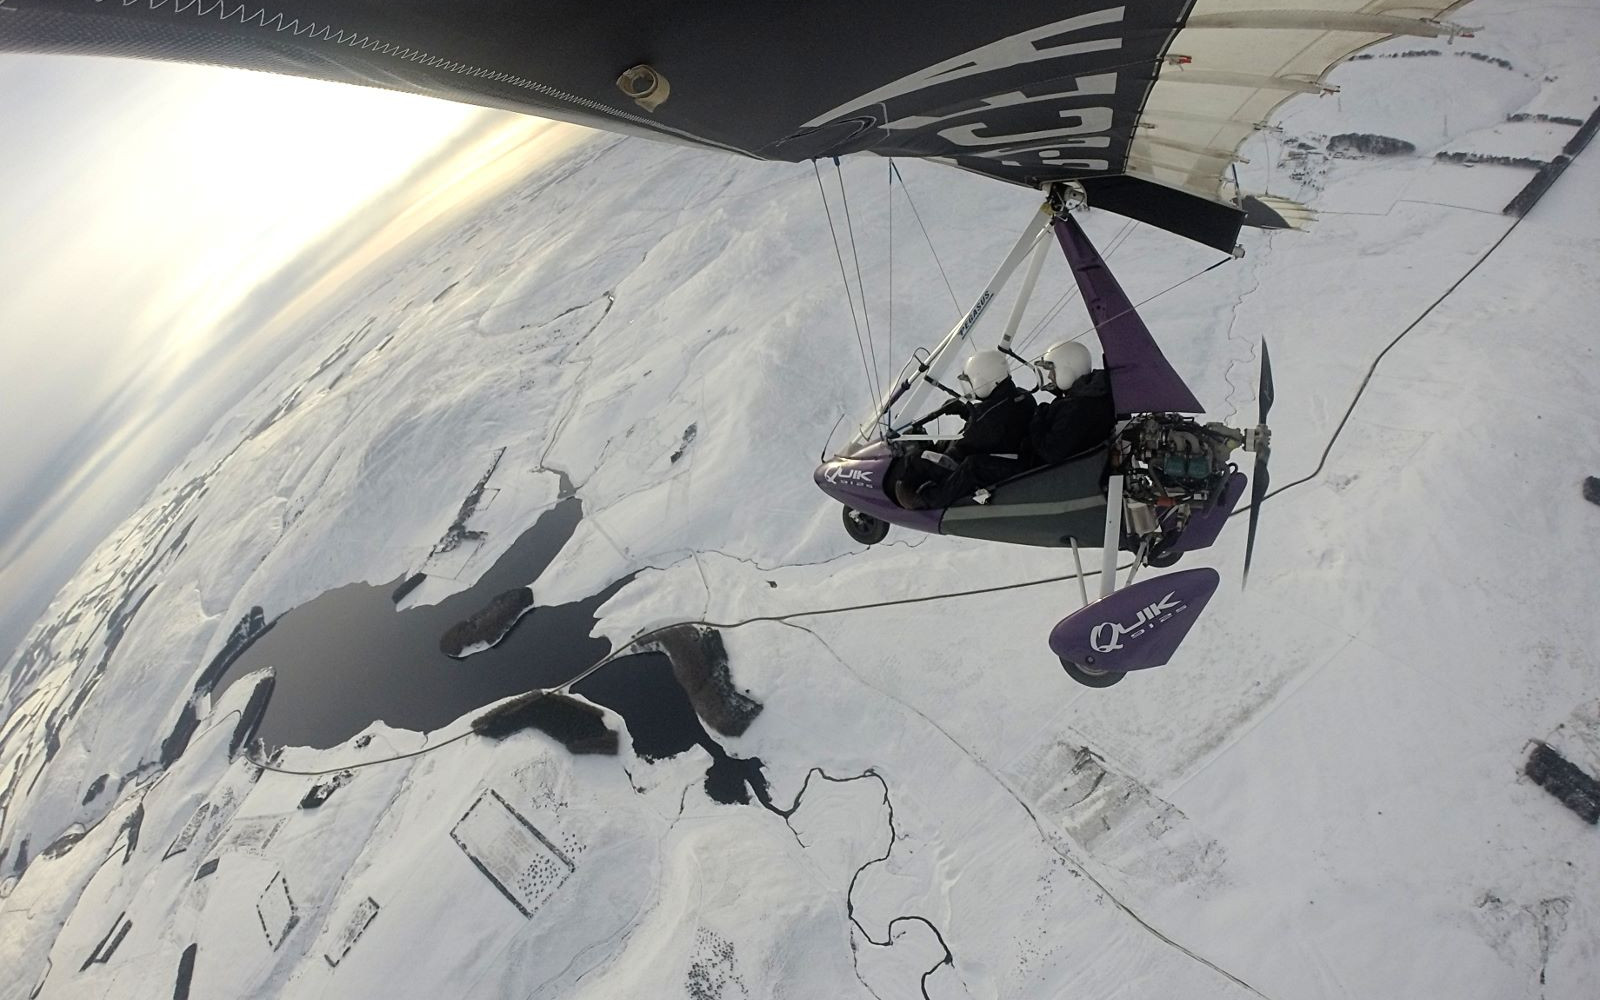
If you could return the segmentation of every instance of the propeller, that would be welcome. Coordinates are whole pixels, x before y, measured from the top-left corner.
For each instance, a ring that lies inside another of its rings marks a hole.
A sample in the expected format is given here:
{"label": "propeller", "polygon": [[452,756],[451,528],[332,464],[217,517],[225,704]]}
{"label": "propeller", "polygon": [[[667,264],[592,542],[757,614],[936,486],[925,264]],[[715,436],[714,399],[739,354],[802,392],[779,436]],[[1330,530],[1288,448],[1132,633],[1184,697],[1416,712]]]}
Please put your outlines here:
{"label": "propeller", "polygon": [[1259,413],[1254,447],[1256,456],[1251,480],[1252,490],[1243,573],[1241,579],[1241,587],[1247,584],[1257,529],[1260,510],[1266,496],[1270,482],[1268,467],[1270,455],[1270,434],[1266,426],[1267,416],[1275,397],[1269,355],[1264,338],[1261,345],[1261,364],[1258,395]]}

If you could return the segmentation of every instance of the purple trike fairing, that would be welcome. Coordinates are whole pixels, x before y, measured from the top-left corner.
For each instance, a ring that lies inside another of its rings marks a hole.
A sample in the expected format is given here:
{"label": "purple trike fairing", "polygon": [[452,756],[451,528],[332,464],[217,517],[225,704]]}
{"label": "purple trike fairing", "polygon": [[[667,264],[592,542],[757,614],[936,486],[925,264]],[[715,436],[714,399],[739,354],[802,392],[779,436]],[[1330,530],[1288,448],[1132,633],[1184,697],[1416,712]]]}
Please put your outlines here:
{"label": "purple trike fairing", "polygon": [[1214,544],[1232,514],[1247,485],[1247,476],[1235,471],[1228,478],[1213,505],[1193,512],[1177,538],[1164,550],[1170,553],[1181,553],[1201,550]]}
{"label": "purple trike fairing", "polygon": [[888,523],[929,533],[939,533],[943,510],[907,510],[898,505],[888,496],[890,466],[895,457],[887,443],[878,440],[847,456],[837,456],[818,466],[814,473],[814,480],[822,491],[847,507]]}
{"label": "purple trike fairing", "polygon": [[1212,568],[1197,568],[1146,579],[1089,604],[1056,624],[1049,637],[1050,649],[1063,661],[1095,673],[1123,673],[1167,664],[1219,585],[1220,575]]}

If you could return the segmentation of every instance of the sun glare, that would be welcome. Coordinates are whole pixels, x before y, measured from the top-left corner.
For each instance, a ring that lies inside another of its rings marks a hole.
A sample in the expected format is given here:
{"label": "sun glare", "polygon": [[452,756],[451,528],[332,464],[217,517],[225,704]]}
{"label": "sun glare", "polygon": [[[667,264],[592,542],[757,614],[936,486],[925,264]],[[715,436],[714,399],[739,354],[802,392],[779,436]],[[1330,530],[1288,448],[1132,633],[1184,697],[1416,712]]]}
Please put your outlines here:
{"label": "sun glare", "polygon": [[[500,190],[588,130],[523,116],[392,92],[225,69],[92,58],[0,55],[0,134],[8,138],[0,167],[0,271],[21,277],[0,300],[0,356],[7,371],[28,374],[5,385],[7,412],[30,415],[0,428],[0,453],[7,454],[13,483],[59,479],[63,496],[90,490],[104,503],[122,502],[151,472],[139,457],[152,433],[166,441],[186,440],[216,401],[195,387],[216,374],[214,348],[226,346],[235,365],[240,342],[289,344],[297,323],[381,255],[440,217]],[[253,304],[244,327],[232,319],[249,296],[330,233],[343,239],[323,270],[281,290],[281,300]],[[0,544],[27,527],[19,522],[0,526]],[[91,423],[103,433],[91,442],[75,437]],[[32,513],[54,518],[52,501]]]}
{"label": "sun glare", "polygon": [[163,368],[180,372],[209,345],[209,332],[252,288],[329,230],[346,222],[371,199],[406,182],[416,218],[398,224],[408,232],[520,174],[585,130],[532,118],[403,94],[290,78],[225,71],[199,92],[179,83],[170,92],[179,95],[156,128],[128,138],[140,195],[122,208],[138,220],[134,227],[157,234],[158,251],[187,258],[186,265],[168,272],[158,294],[146,300],[139,325],[160,332]]}
{"label": "sun glare", "polygon": [[139,325],[158,337],[167,363],[180,369],[204,348],[210,328],[257,283],[378,194],[405,178],[417,164],[486,111],[414,96],[266,75],[170,67],[180,78],[204,71],[205,86],[183,78],[164,85],[165,100],[151,109],[153,119],[123,133],[118,157],[129,197],[112,210],[128,223],[112,240],[133,232],[146,233],[145,249],[175,262],[142,307]]}

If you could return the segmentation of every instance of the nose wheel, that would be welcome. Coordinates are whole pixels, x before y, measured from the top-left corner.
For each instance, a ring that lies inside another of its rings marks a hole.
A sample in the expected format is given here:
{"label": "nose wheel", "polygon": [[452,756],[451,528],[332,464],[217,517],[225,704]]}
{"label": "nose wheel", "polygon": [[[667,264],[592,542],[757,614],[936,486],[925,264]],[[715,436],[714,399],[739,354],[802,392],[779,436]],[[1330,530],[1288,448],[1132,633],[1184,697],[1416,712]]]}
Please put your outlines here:
{"label": "nose wheel", "polygon": [[1063,658],[1060,662],[1068,676],[1078,683],[1093,688],[1106,688],[1117,684],[1125,677],[1125,673],[1120,671],[1100,670],[1093,667],[1077,663]]}
{"label": "nose wheel", "polygon": [[890,526],[888,522],[846,506],[843,510],[843,522],[845,529],[852,539],[858,543],[870,546],[882,541],[886,536]]}

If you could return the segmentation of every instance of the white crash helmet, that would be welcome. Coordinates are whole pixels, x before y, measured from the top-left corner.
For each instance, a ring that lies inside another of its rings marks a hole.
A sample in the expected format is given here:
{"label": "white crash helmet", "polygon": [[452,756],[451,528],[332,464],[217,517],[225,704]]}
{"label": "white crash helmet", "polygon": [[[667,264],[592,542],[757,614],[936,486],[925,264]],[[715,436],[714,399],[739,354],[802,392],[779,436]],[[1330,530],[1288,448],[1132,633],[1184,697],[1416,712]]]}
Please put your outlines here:
{"label": "white crash helmet", "polygon": [[1093,366],[1091,353],[1087,347],[1077,341],[1064,341],[1053,345],[1044,353],[1037,364],[1046,374],[1056,389],[1066,390],[1077,380],[1091,371]]}
{"label": "white crash helmet", "polygon": [[967,383],[968,390],[974,398],[986,398],[1000,382],[1009,377],[1009,364],[1004,353],[995,349],[978,350],[966,360],[960,380]]}

